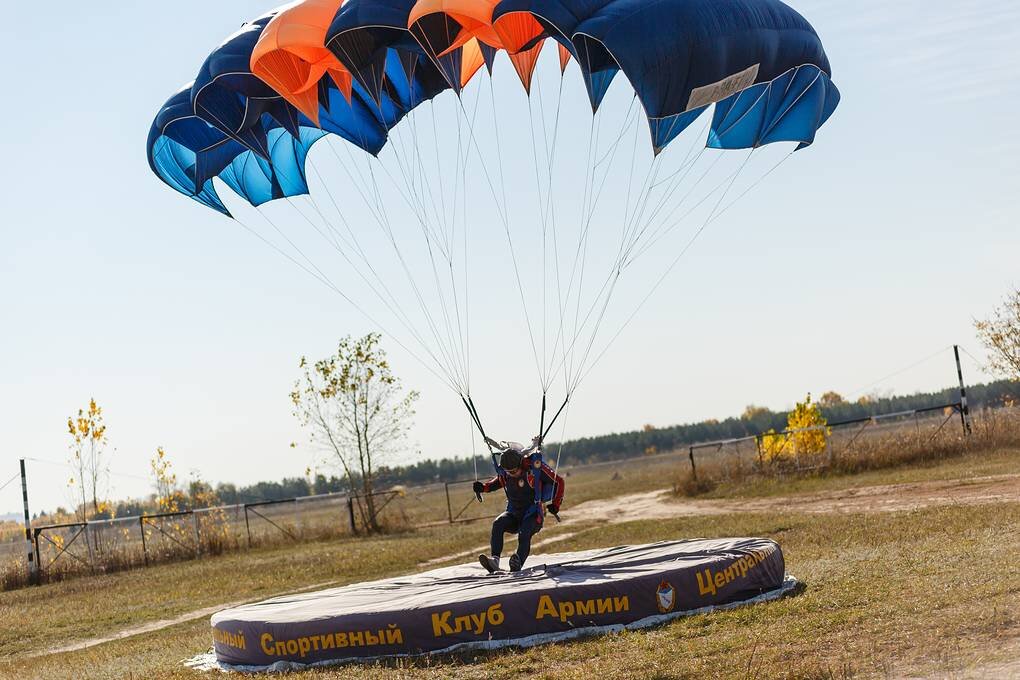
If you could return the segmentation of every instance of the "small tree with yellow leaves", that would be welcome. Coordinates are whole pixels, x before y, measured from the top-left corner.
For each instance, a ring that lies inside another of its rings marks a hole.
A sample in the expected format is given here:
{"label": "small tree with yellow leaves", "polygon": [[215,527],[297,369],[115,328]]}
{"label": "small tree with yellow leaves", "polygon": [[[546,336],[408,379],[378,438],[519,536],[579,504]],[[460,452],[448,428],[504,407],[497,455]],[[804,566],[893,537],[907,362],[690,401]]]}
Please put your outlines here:
{"label": "small tree with yellow leaves", "polygon": [[93,517],[106,511],[106,504],[100,501],[100,496],[105,494],[108,471],[105,464],[105,454],[107,442],[106,427],[102,410],[94,399],[90,399],[88,407],[84,409],[79,409],[76,417],[68,417],[67,427],[72,440],[70,446],[71,453],[69,462],[74,472],[68,483],[77,504],[80,499],[80,521],[86,521],[88,517],[88,508],[90,499]]}
{"label": "small tree with yellow leaves", "polygon": [[364,525],[372,532],[380,529],[374,494],[375,471],[378,465],[397,451],[410,426],[418,393],[414,391],[404,392],[398,378],[393,374],[384,350],[379,346],[380,334],[371,333],[359,339],[343,338],[332,356],[311,363],[302,356],[299,366],[303,373],[290,395],[296,417],[310,429],[312,443],[326,452],[343,470],[357,501],[357,506]]}
{"label": "small tree with yellow leaves", "polygon": [[828,438],[832,433],[818,403],[813,402],[809,393],[804,402],[798,402],[793,410],[787,415],[787,428],[781,434],[772,429],[762,435],[760,442],[763,460],[772,463],[793,458],[816,456],[826,451]]}
{"label": "small tree with yellow leaves", "polygon": [[167,456],[164,447],[157,447],[155,456],[150,460],[150,468],[152,472],[156,492],[155,501],[159,512],[178,512],[181,508],[182,493],[177,487],[177,478],[172,469],[172,464]]}

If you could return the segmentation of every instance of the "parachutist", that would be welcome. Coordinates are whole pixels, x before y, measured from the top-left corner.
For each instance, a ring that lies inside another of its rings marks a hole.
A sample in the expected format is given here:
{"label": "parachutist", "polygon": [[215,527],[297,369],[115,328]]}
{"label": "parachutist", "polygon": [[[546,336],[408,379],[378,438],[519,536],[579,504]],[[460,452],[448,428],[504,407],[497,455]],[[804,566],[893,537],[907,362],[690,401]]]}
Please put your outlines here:
{"label": "parachutist", "polygon": [[499,569],[499,562],[503,547],[504,534],[518,534],[518,548],[509,561],[510,571],[520,571],[529,554],[532,537],[541,530],[544,517],[543,508],[557,518],[564,494],[564,480],[541,460],[541,437],[535,437],[532,441],[532,446],[526,449],[516,442],[499,442],[498,462],[496,466],[496,476],[486,482],[476,481],[472,488],[477,496],[500,489],[505,491],[507,498],[506,510],[493,521],[490,545],[492,555],[480,555],[479,560],[483,567],[492,572]]}

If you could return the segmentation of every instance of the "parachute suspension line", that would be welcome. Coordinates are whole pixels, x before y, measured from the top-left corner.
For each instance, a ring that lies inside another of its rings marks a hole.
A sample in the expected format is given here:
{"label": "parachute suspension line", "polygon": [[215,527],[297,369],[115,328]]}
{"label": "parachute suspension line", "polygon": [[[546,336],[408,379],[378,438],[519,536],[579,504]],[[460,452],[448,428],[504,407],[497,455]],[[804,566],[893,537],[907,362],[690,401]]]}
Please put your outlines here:
{"label": "parachute suspension line", "polygon": [[[726,192],[730,191],[727,185],[731,185],[742,172],[746,164],[746,160],[735,170],[725,177],[696,202],[671,223],[658,229],[653,238],[648,239],[644,245],[634,254],[630,257],[625,266],[629,266],[632,262],[652,248],[657,243],[674,231],[696,210],[714,196],[721,189],[726,187]],[[698,185],[723,156],[719,154],[708,170],[703,174],[695,184]],[[671,212],[670,216],[685,203],[687,199],[693,191],[693,188]],[[719,216],[717,213],[713,220]]]}
{"label": "parachute suspension line", "polygon": [[[564,377],[568,387],[575,372],[575,347],[596,308],[607,286],[611,286],[609,296],[619,276],[616,266],[612,268],[599,290],[594,296],[583,320],[579,321],[581,300],[581,293],[585,268],[585,259],[581,260],[581,277],[578,287],[575,309],[573,333],[568,350],[569,354],[565,350],[564,357],[554,375],[562,368],[566,367]],[[597,192],[593,190],[592,204],[584,218],[585,222],[582,233],[584,237],[584,256],[587,252],[587,237],[599,198],[604,187],[616,155],[619,143],[625,134],[631,119],[631,113],[634,109],[635,97],[622,124],[622,130],[613,143],[611,151],[602,158],[600,164],[608,158],[609,162],[603,175]],[[589,145],[595,147],[597,157],[598,135],[596,134],[595,144]],[[601,316],[603,316],[607,305],[604,304]]]}
{"label": "parachute suspension line", "polygon": [[472,423],[469,415],[468,432],[472,447],[472,459],[474,475],[474,481],[479,481],[476,443],[473,421]]}
{"label": "parachute suspension line", "polygon": [[502,162],[502,155],[498,121],[496,103],[494,93],[493,78],[487,78],[489,84],[490,98],[493,116],[494,131],[497,153],[497,168],[499,172],[499,176],[502,202],[500,205],[507,206],[505,179]]}
{"label": "parachute suspension line", "polygon": [[556,459],[554,467],[554,480],[558,475],[558,470],[560,466],[561,456],[565,447],[565,434],[567,427],[567,422],[569,418],[569,404],[564,404],[566,406],[563,417],[563,423],[561,429],[561,435],[559,439],[557,450]]}
{"label": "parachute suspension line", "polygon": [[[439,352],[443,358],[442,362],[436,358],[437,366],[450,366],[452,370],[442,369],[451,376],[450,381],[456,385],[464,382],[457,377],[456,364],[451,358],[448,349],[440,338],[436,324],[422,298],[418,287],[409,269],[390,226],[379,195],[378,184],[372,171],[371,161],[368,161],[368,169],[371,175],[373,194],[371,199],[367,194],[368,182],[353,158],[351,160],[358,177],[340,157],[335,148],[331,146],[339,163],[346,173],[382,232],[387,235],[396,252],[410,285],[415,292],[422,312]],[[431,354],[427,344],[419,339],[419,343]]]}
{"label": "parachute suspension line", "polygon": [[[268,240],[259,232],[238,218],[232,218],[243,228],[270,248],[285,258],[293,264],[328,288],[335,289],[335,287],[332,283],[314,264],[309,261],[309,266],[300,262],[291,255],[282,249],[276,244]],[[307,260],[308,258],[295,246],[293,247]],[[259,214],[268,221],[268,218],[259,211]]]}
{"label": "parachute suspension line", "polygon": [[557,145],[564,79],[561,72],[559,80],[555,118],[554,123],[551,149],[548,156],[547,173],[549,177],[549,188],[547,204],[547,209],[551,220],[555,277],[557,298],[556,302],[559,321],[558,328],[551,351],[550,365],[545,368],[547,376],[547,382],[551,384],[552,363],[555,362],[565,311],[560,263],[555,209],[552,200],[552,190],[554,174],[554,159]]}
{"label": "parachute suspension line", "polygon": [[[358,266],[343,249],[335,245],[337,251],[366,284],[372,289],[383,304],[398,321],[418,343],[445,376],[448,383],[452,386],[458,383],[455,374],[446,368],[442,361],[438,359],[429,347],[422,339],[416,328],[409,321],[406,314],[395,300],[389,301],[384,297]],[[325,239],[329,240],[323,233],[290,196],[287,200],[298,214],[317,232]],[[380,283],[391,299],[393,297],[380,278]],[[326,221],[325,216],[319,211],[320,218]],[[377,273],[375,278],[379,278]]]}
{"label": "parachute suspension line", "polygon": [[[528,94],[529,123],[536,190],[536,200],[538,205],[539,219],[539,227],[541,232],[542,250],[541,262],[542,266],[541,288],[542,302],[541,324],[542,342],[542,358],[539,370],[539,380],[544,395],[548,388],[545,375],[547,337],[546,332],[547,291],[546,280],[546,236],[547,232],[544,209],[544,198],[542,190],[543,183],[540,176],[538,159],[533,106],[535,100]],[[536,91],[540,79],[535,79]]]}
{"label": "parachute suspension line", "polygon": [[[429,311],[419,286],[414,277],[403,253],[400,248],[381,195],[371,159],[367,162],[369,175],[371,177],[375,203],[382,218],[380,225],[389,239],[391,243],[417,299],[422,311],[426,318],[440,351],[448,362],[453,372],[457,377],[457,383],[461,390],[466,381],[463,375],[463,371],[456,358],[456,349],[450,340],[451,331],[445,303],[441,299],[447,332],[445,340],[440,337],[440,329]],[[426,230],[424,230],[426,242],[429,246],[429,256],[433,263],[434,269],[434,256]]]}
{"label": "parachute suspension line", "polygon": [[[664,192],[655,208],[634,240],[635,246],[645,234],[657,216],[665,207],[676,191],[685,181],[704,153],[706,147],[702,147],[701,151],[689,162],[685,162],[677,172],[673,173],[675,177]],[[681,198],[677,205],[672,208],[664,221],[668,221],[669,217],[682,206],[716,164],[721,156],[717,156],[715,160]],[[654,236],[657,229],[652,232]]]}
{"label": "parachute suspension line", "polygon": [[[500,206],[497,202],[497,208],[500,216],[512,262],[519,295],[532,349],[537,371],[540,377],[542,369],[539,360],[533,327],[525,298],[524,288],[510,230],[509,217],[503,208],[509,206]],[[469,128],[469,135],[472,147],[479,158],[483,172],[493,199],[499,201],[493,182],[483,155],[476,139],[472,124]],[[494,116],[494,125],[497,144],[497,154],[499,160],[501,183],[503,178],[501,152],[499,148],[499,133],[498,116]],[[463,102],[458,98],[461,112],[467,117]],[[503,195],[505,201],[505,186],[503,186]]]}
{"label": "parachute suspension line", "polygon": [[[309,263],[307,267],[288,253],[271,242],[251,227],[235,218],[238,223],[246,230],[268,246],[327,287],[342,298],[371,323],[384,331],[387,335],[391,335],[384,325],[380,323],[362,307],[346,294],[330,280],[276,224],[273,220],[256,206],[255,211],[304,259]],[[444,371],[437,371],[397,337],[393,336],[396,343],[406,352],[441,382],[455,392],[458,392],[453,383],[448,377],[444,377]]]}
{"label": "parachute suspension line", "polygon": [[[368,257],[346,219],[330,193],[331,198],[338,213],[349,234],[351,241],[344,239],[342,234],[337,234],[344,242],[347,248],[357,253],[376,281],[370,281],[368,277],[343,249],[337,245],[336,250],[365,283],[376,295],[400,324],[429,356],[449,377],[451,383],[455,382],[440,360],[436,356],[422,337],[419,331],[377,271]],[[326,222],[325,216],[319,211],[320,217]],[[314,170],[317,176],[319,171]],[[380,292],[380,288],[385,296]]]}
{"label": "parachute suspension line", "polygon": [[[578,247],[576,251],[570,279],[568,286],[568,298],[574,279],[575,272],[579,273],[572,329],[572,333],[575,338],[578,332],[579,313],[583,291],[583,283],[587,265],[588,237],[590,233],[593,212],[589,207],[593,201],[594,188],[595,184],[599,143],[601,136],[601,125],[602,117],[594,111],[589,133],[589,145],[588,163],[591,167],[586,167],[586,182],[579,227]],[[573,363],[573,340],[568,348],[564,339],[563,363],[567,361],[568,353],[570,358],[569,362]],[[565,389],[569,391],[569,385],[565,385]],[[580,256],[580,268],[578,268]]]}
{"label": "parachute suspension line", "polygon": [[[642,190],[634,207],[633,213],[629,212],[632,188],[631,182],[628,183],[627,212],[625,219],[625,227],[617,260],[610,275],[613,279],[602,311],[593,326],[591,340],[593,341],[604,318],[609,299],[612,295],[620,273],[626,265],[626,259],[647,228],[647,224],[640,226],[654,189],[660,184],[658,177],[662,156],[655,156],[642,185]],[[635,141],[632,154],[630,178],[632,178],[636,159],[637,137],[640,126],[635,126]],[[697,138],[685,158],[684,164],[693,152],[694,146],[697,142]],[[649,223],[659,208],[657,205],[649,219]],[[574,375],[574,368],[572,364],[568,369],[569,374]],[[590,342],[584,356],[586,360],[591,347]],[[625,132],[629,120],[625,120],[624,127]],[[694,161],[686,167],[693,167]],[[599,299],[597,295],[593,304]],[[608,175],[609,168],[605,171]]]}
{"label": "parachute suspension line", "polygon": [[[459,337],[454,342],[446,297],[440,284],[433,246],[440,249],[448,263],[453,261],[448,249],[445,229],[439,234],[432,230],[422,216],[427,217],[427,211],[424,207],[424,200],[419,197],[415,189],[415,177],[417,173],[414,167],[415,161],[407,158],[407,149],[402,136],[397,135],[398,144],[394,146],[394,155],[401,169],[405,184],[410,192],[417,200],[420,209],[416,209],[414,205],[408,202],[411,209],[417,216],[432,267],[432,276],[437,288],[446,327],[449,347],[447,356],[452,356],[458,366],[462,384],[461,389],[466,388],[468,377],[466,364],[458,351],[461,342]],[[417,136],[413,134],[416,129],[412,116],[408,116],[412,127],[412,136],[415,141],[414,154],[420,166],[420,154],[417,144]],[[403,191],[385,164],[380,162],[379,165],[384,171],[403,196]],[[428,182],[422,181],[421,186],[426,186]],[[435,197],[430,201],[435,207]],[[402,149],[404,158],[399,155]],[[436,217],[440,218],[437,210]]]}
{"label": "parachute suspension line", "polygon": [[731,208],[740,201],[783,164],[797,151],[797,147],[795,147],[785,155],[765,173],[757,179],[735,198],[733,199],[716,214],[711,220],[714,221],[720,218]]}
{"label": "parachute suspension line", "polygon": [[[443,365],[443,362],[438,359],[434,354],[427,350],[427,345],[423,340],[419,332],[413,328],[414,324],[410,322],[409,318],[397,302],[385,281],[376,273],[374,268],[371,263],[371,261],[364,252],[354,235],[353,231],[350,227],[339,208],[330,191],[330,197],[342,218],[351,236],[355,243],[359,253],[365,261],[369,268],[375,276],[379,284],[389,296],[394,306],[396,306],[400,313],[394,312],[394,313],[406,328],[412,333],[419,345],[426,349],[432,357],[438,364]],[[392,240],[393,236],[392,230],[388,229],[386,225],[382,220],[386,219],[386,216],[381,214],[381,212],[373,209],[372,201],[370,201],[363,195],[362,197],[370,211],[374,214],[377,220],[384,229],[384,230],[388,232]],[[357,187],[357,183],[353,174],[341,158],[337,155],[338,160],[344,168],[348,175],[351,179],[353,184]],[[380,167],[386,171],[388,175],[394,183],[394,185],[400,192],[400,187],[394,179],[393,181],[393,177],[386,165],[380,163]],[[430,324],[433,324],[428,313],[427,309],[422,306],[422,311],[428,318]],[[413,212],[414,210],[414,205],[404,196],[405,201],[407,201]],[[442,344],[437,336],[437,344],[442,348]],[[375,206],[378,206],[380,201],[376,199]],[[427,224],[422,224],[423,229],[427,228]],[[369,283],[369,286],[375,290],[373,285]],[[447,352],[443,352],[444,356],[448,356]],[[351,263],[355,269],[357,272],[357,267]],[[374,173],[372,173],[373,183],[374,181]],[[456,383],[458,380],[451,378]],[[326,184],[326,189],[328,193],[328,187]],[[336,149],[334,149],[334,153],[336,154]],[[377,192],[377,184],[375,187]],[[416,210],[415,214],[419,214]],[[402,314],[404,318],[400,318]],[[436,336],[434,332],[432,336]],[[365,276],[361,274],[363,278]],[[378,292],[376,289],[376,295]]]}
{"label": "parachute suspension line", "polygon": [[[550,350],[547,339],[548,323],[548,285],[547,248],[550,232],[553,246],[553,261],[556,284],[556,308],[562,320],[563,310],[555,209],[552,198],[554,179],[553,169],[557,145],[562,97],[563,81],[562,74],[558,79],[557,99],[551,139],[546,121],[545,100],[543,94],[541,77],[535,80],[535,88],[540,117],[543,147],[545,158],[545,197],[542,201],[540,186],[539,192],[543,258],[542,292],[543,298],[543,328],[542,387],[544,393],[548,390],[552,382],[550,378],[552,364],[555,360],[557,340]],[[535,163],[536,181],[541,183],[534,129],[534,116],[529,97],[529,113],[532,127],[533,157]],[[552,358],[547,358],[547,351],[552,352]]]}
{"label": "parachute suspension line", "polygon": [[433,135],[434,155],[436,163],[436,174],[439,184],[439,192],[440,204],[442,208],[442,223],[445,223],[448,217],[445,196],[445,190],[443,178],[443,174],[440,162],[438,130],[436,123],[435,104],[435,100],[430,100],[429,104],[432,121]]}
{"label": "parachute suspension line", "polygon": [[[465,279],[465,319],[462,324],[460,303],[458,294],[452,256],[448,268],[461,354],[465,365],[466,389],[470,391],[470,360],[468,335],[471,328],[467,324],[467,293],[468,289],[467,274],[467,233],[468,229],[467,214],[467,175],[468,155],[461,156],[462,145],[461,124],[458,116],[458,134],[457,159],[460,170],[460,194],[463,205],[461,214],[462,228],[464,235],[464,258],[463,263]],[[450,233],[449,249],[452,255],[454,251],[456,234],[456,218]],[[472,126],[478,112],[480,97],[480,91],[476,88],[474,111],[472,115]],[[453,213],[456,217],[456,201],[457,193],[455,192],[454,198],[455,204]]]}
{"label": "parachute suspension line", "polygon": [[574,385],[575,390],[600,361],[631,322],[697,240],[703,232],[717,217],[717,212],[740,172],[747,164],[756,149],[752,148],[736,173],[733,174],[725,192],[720,196],[709,215],[700,227],[685,245],[634,310],[577,380]]}
{"label": "parachute suspension line", "polygon": [[[582,254],[582,247],[585,257],[587,252],[587,235],[590,221],[586,224],[585,217],[589,192],[595,165],[594,152],[597,144],[596,117],[593,115],[589,131],[589,143],[587,147],[586,170],[582,208],[582,212],[578,230],[578,241],[571,267],[571,272],[565,297],[561,296],[562,301],[560,305],[560,319],[554,344],[554,362],[555,360],[555,348],[559,346],[562,337],[563,355],[560,366],[566,361],[567,348],[564,333],[565,323],[575,280],[578,270],[578,264]],[[557,268],[557,282],[558,294],[562,291]],[[550,366],[550,383],[558,371],[553,372]],[[579,306],[581,293],[579,284],[577,296]],[[562,77],[560,83],[560,91],[562,94]]]}

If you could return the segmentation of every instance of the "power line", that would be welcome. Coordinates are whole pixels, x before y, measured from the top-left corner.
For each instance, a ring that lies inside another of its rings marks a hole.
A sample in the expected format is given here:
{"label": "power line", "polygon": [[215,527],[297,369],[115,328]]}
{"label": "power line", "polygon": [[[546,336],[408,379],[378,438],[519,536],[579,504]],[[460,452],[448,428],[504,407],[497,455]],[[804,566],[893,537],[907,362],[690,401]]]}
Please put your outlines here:
{"label": "power line", "polygon": [[902,374],[952,349],[951,347],[944,347],[918,361],[885,376],[876,381],[856,390],[847,393],[847,396],[854,396],[886,381],[892,378]]}
{"label": "power line", "polygon": [[19,472],[2,485],[0,485],[0,491],[1,491],[13,482],[19,478],[20,478],[20,472]]}
{"label": "power line", "polygon": [[984,362],[983,362],[978,359],[967,350],[964,346],[960,345],[959,347],[961,351],[969,357],[975,364],[979,371],[983,373],[987,373]]}

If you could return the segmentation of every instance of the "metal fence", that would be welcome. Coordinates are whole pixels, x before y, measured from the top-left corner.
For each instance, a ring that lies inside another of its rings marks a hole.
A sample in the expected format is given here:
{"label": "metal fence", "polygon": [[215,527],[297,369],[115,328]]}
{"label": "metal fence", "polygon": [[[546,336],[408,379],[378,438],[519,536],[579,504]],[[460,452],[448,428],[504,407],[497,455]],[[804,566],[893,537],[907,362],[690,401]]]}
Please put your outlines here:
{"label": "metal fence", "polygon": [[[190,559],[237,549],[250,548],[290,541],[294,542],[357,535],[369,529],[396,530],[476,521],[488,516],[471,492],[472,480],[458,480],[411,488],[397,487],[369,495],[333,493],[277,500],[270,500],[164,513],[38,526],[32,529],[33,547],[42,578],[60,578],[79,573],[95,573],[140,567],[171,560]],[[23,542],[0,544],[0,561],[24,558],[25,546]]]}
{"label": "metal fence", "polygon": [[[743,437],[694,444],[687,447],[691,473],[696,477],[699,463],[720,463],[720,469],[741,472],[766,472],[773,468],[783,471],[807,471],[832,465],[834,458],[871,442],[885,440],[893,436],[910,438],[919,444],[931,443],[952,430],[951,422],[957,418],[964,434],[968,433],[969,423],[959,402],[930,407],[870,416],[799,429],[760,433]],[[814,431],[822,432],[824,450],[804,451],[795,445],[796,436]]]}

